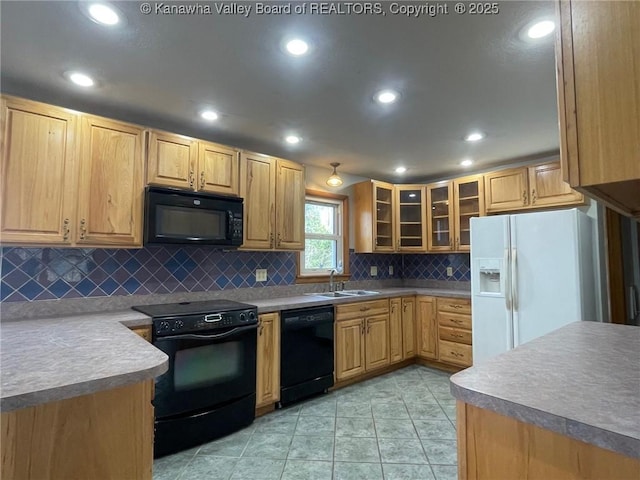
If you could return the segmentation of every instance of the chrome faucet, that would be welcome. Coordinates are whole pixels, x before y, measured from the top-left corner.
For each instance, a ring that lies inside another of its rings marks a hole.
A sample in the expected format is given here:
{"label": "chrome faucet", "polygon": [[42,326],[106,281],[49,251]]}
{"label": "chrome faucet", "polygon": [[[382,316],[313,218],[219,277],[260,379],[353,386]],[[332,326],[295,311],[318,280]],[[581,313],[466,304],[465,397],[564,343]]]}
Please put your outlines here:
{"label": "chrome faucet", "polygon": [[334,275],[336,272],[335,268],[334,270],[333,268],[330,272],[329,286],[329,290],[330,292],[334,292],[335,288],[334,279]]}

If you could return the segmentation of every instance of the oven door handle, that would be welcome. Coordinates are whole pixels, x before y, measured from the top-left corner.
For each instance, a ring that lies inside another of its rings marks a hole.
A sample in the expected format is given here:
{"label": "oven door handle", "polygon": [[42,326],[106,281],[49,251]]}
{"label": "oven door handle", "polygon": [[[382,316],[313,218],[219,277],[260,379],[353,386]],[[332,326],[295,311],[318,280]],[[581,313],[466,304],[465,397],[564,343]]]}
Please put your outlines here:
{"label": "oven door handle", "polygon": [[186,339],[199,340],[215,340],[222,339],[234,336],[240,333],[252,330],[257,330],[258,325],[256,323],[255,325],[240,327],[235,328],[227,332],[220,334],[207,335],[189,334],[185,334],[169,336],[159,337],[158,336],[157,340],[182,340]]}

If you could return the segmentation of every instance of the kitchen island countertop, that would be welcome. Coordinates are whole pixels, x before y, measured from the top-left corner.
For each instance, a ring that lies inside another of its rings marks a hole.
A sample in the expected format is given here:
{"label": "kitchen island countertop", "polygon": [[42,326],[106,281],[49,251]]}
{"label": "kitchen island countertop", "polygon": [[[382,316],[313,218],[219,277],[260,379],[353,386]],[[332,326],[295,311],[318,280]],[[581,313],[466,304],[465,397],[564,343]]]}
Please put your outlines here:
{"label": "kitchen island countertop", "polygon": [[556,432],[571,438],[631,457],[640,458],[640,328],[632,326],[585,322],[575,322],[546,335],[456,374],[451,377],[451,392],[459,401]]}

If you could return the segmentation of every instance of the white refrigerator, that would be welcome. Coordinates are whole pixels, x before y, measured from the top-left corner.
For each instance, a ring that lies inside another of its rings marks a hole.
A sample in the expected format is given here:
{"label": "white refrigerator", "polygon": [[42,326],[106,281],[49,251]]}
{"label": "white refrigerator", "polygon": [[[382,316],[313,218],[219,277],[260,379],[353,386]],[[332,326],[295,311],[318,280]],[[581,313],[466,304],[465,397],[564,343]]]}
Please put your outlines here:
{"label": "white refrigerator", "polygon": [[592,221],[590,217],[576,209],[545,212],[471,218],[472,317],[473,361],[476,364],[577,320],[596,320],[596,310]]}

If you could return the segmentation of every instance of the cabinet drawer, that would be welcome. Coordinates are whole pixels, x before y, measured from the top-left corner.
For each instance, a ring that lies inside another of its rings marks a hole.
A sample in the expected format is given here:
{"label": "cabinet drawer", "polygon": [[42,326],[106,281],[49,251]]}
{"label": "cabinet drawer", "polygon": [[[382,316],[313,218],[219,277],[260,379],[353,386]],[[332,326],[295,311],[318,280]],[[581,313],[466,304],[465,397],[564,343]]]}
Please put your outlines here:
{"label": "cabinet drawer", "polygon": [[471,314],[471,303],[470,299],[456,298],[437,298],[437,307],[438,311],[447,312],[466,314]]}
{"label": "cabinet drawer", "polygon": [[472,336],[471,331],[462,329],[439,326],[439,338],[442,340],[446,340],[451,342],[460,343],[471,345],[472,343]]}
{"label": "cabinet drawer", "polygon": [[439,359],[443,362],[463,366],[472,366],[472,346],[440,340],[439,345]]}
{"label": "cabinet drawer", "polygon": [[387,299],[373,301],[361,302],[339,305],[336,306],[336,319],[337,321],[355,318],[367,317],[384,314],[388,314],[389,310],[389,300]]}
{"label": "cabinet drawer", "polygon": [[461,328],[471,330],[472,326],[471,321],[471,316],[467,315],[445,312],[438,312],[438,321],[440,326],[448,327]]}

